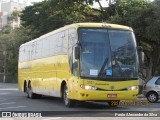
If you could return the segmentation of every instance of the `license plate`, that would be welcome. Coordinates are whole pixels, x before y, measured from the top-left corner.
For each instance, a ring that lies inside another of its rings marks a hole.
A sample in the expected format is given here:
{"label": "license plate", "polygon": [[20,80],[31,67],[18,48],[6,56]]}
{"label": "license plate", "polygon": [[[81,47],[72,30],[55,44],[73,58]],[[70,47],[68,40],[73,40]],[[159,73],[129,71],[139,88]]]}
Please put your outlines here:
{"label": "license plate", "polygon": [[117,94],[107,94],[107,97],[110,98],[117,98]]}

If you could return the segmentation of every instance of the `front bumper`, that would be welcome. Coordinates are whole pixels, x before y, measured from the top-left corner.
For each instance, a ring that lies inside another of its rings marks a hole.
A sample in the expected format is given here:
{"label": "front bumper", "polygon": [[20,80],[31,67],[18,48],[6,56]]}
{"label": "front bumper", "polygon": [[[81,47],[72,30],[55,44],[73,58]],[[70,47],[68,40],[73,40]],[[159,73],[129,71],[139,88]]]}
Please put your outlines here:
{"label": "front bumper", "polygon": [[[135,100],[137,99],[138,91],[139,90],[124,91],[104,91],[88,90],[83,90],[79,91],[76,95],[76,97],[72,98],[80,101],[100,101],[115,100]],[[116,95],[116,97],[108,97],[108,94],[112,95]]]}

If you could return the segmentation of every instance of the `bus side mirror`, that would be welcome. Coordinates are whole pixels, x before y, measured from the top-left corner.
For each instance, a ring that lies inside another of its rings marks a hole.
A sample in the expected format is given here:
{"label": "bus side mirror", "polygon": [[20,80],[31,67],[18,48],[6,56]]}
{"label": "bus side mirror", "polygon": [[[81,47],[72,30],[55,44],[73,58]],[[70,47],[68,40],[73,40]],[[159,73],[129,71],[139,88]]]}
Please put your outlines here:
{"label": "bus side mirror", "polygon": [[143,65],[144,63],[144,56],[143,47],[142,46],[138,46],[137,48],[139,57],[139,61],[140,65]]}
{"label": "bus side mirror", "polygon": [[77,46],[75,48],[75,59],[79,59],[80,53],[80,48],[81,47]]}

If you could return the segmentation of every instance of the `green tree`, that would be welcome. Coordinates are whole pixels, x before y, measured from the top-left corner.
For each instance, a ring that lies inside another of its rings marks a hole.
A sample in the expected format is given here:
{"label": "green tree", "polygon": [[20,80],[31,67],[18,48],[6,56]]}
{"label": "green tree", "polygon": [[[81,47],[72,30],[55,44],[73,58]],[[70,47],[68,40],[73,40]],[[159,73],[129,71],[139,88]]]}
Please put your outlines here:
{"label": "green tree", "polygon": [[159,11],[158,11],[160,7],[156,2],[149,2],[145,0],[123,0],[119,1],[108,9],[111,11],[112,11],[110,15],[110,20],[112,23],[116,23],[130,26],[134,29],[136,36],[138,44],[139,45],[143,46],[146,58],[145,68],[146,70],[146,76],[145,76],[147,79],[156,74],[156,70],[158,65],[159,65],[160,61],[160,36],[159,31],[160,33],[160,20],[159,22],[160,16]]}
{"label": "green tree", "polygon": [[16,66],[18,66],[18,61],[19,49],[20,45],[30,40],[31,40],[30,31],[29,29],[23,27],[17,28],[13,30],[12,34],[12,38],[13,40],[9,42],[8,41],[7,48],[7,64],[6,68],[7,66],[6,71],[7,79],[12,81],[8,81],[10,82],[15,82],[17,81],[17,77],[18,69]]}
{"label": "green tree", "polygon": [[3,27],[0,33],[0,78],[2,82],[4,80],[3,77],[6,76],[6,65],[7,59],[6,61],[7,55],[7,44],[14,39],[13,38],[12,36],[14,35],[11,33],[11,27],[8,25],[7,25]]}
{"label": "green tree", "polygon": [[90,5],[93,1],[92,2],[90,1],[84,2],[87,0],[73,0],[67,1],[69,0],[64,0],[63,2],[59,0],[47,0],[49,1],[45,1],[38,3],[37,3],[32,6],[25,7],[27,8],[26,9],[22,11],[21,20],[23,21],[22,24],[22,25],[26,27],[26,26],[32,29],[33,37],[34,38],[35,38],[46,33],[54,30],[55,29],[65,26],[65,25],[77,22],[91,22],[89,21],[97,22],[101,20],[101,15],[100,17],[101,11],[101,10],[91,8]]}
{"label": "green tree", "polygon": [[[46,33],[69,24],[77,22],[108,22],[130,26],[134,29],[136,36],[138,44],[139,45],[143,46],[146,57],[145,70],[146,68],[146,78],[150,78],[151,76],[156,74],[156,70],[160,68],[156,66],[160,65],[160,33],[160,13],[159,15],[160,9],[160,1],[156,0],[153,2],[149,2],[145,0],[119,0],[114,4],[111,3],[111,0],[105,0],[109,2],[109,7],[103,8],[99,0],[62,0],[64,1],[58,0],[46,0],[42,2],[36,3],[32,6],[28,6],[22,11],[21,18],[23,27],[13,30],[13,35],[11,36],[12,40],[8,45],[7,50],[11,52],[8,53],[8,62],[7,73],[11,76],[16,76],[17,72],[17,67],[16,69],[18,58],[18,49],[21,44],[30,40],[38,37]],[[93,2],[97,2],[99,4],[99,8],[92,8],[91,6]]]}
{"label": "green tree", "polygon": [[1,34],[9,34],[11,31],[11,26],[9,25],[4,25],[6,26],[2,27]]}
{"label": "green tree", "polygon": [[16,9],[8,16],[9,21],[12,21],[10,22],[14,21],[18,21],[18,19],[20,15],[20,11]]}

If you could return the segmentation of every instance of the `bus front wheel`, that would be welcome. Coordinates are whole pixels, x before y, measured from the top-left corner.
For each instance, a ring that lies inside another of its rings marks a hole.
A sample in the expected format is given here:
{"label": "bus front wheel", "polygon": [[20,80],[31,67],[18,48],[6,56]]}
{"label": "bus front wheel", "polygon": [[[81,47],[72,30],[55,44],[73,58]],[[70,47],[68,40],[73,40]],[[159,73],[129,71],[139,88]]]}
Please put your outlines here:
{"label": "bus front wheel", "polygon": [[63,88],[63,97],[64,103],[66,107],[74,107],[76,102],[75,100],[72,100],[68,98],[68,89],[66,83]]}

